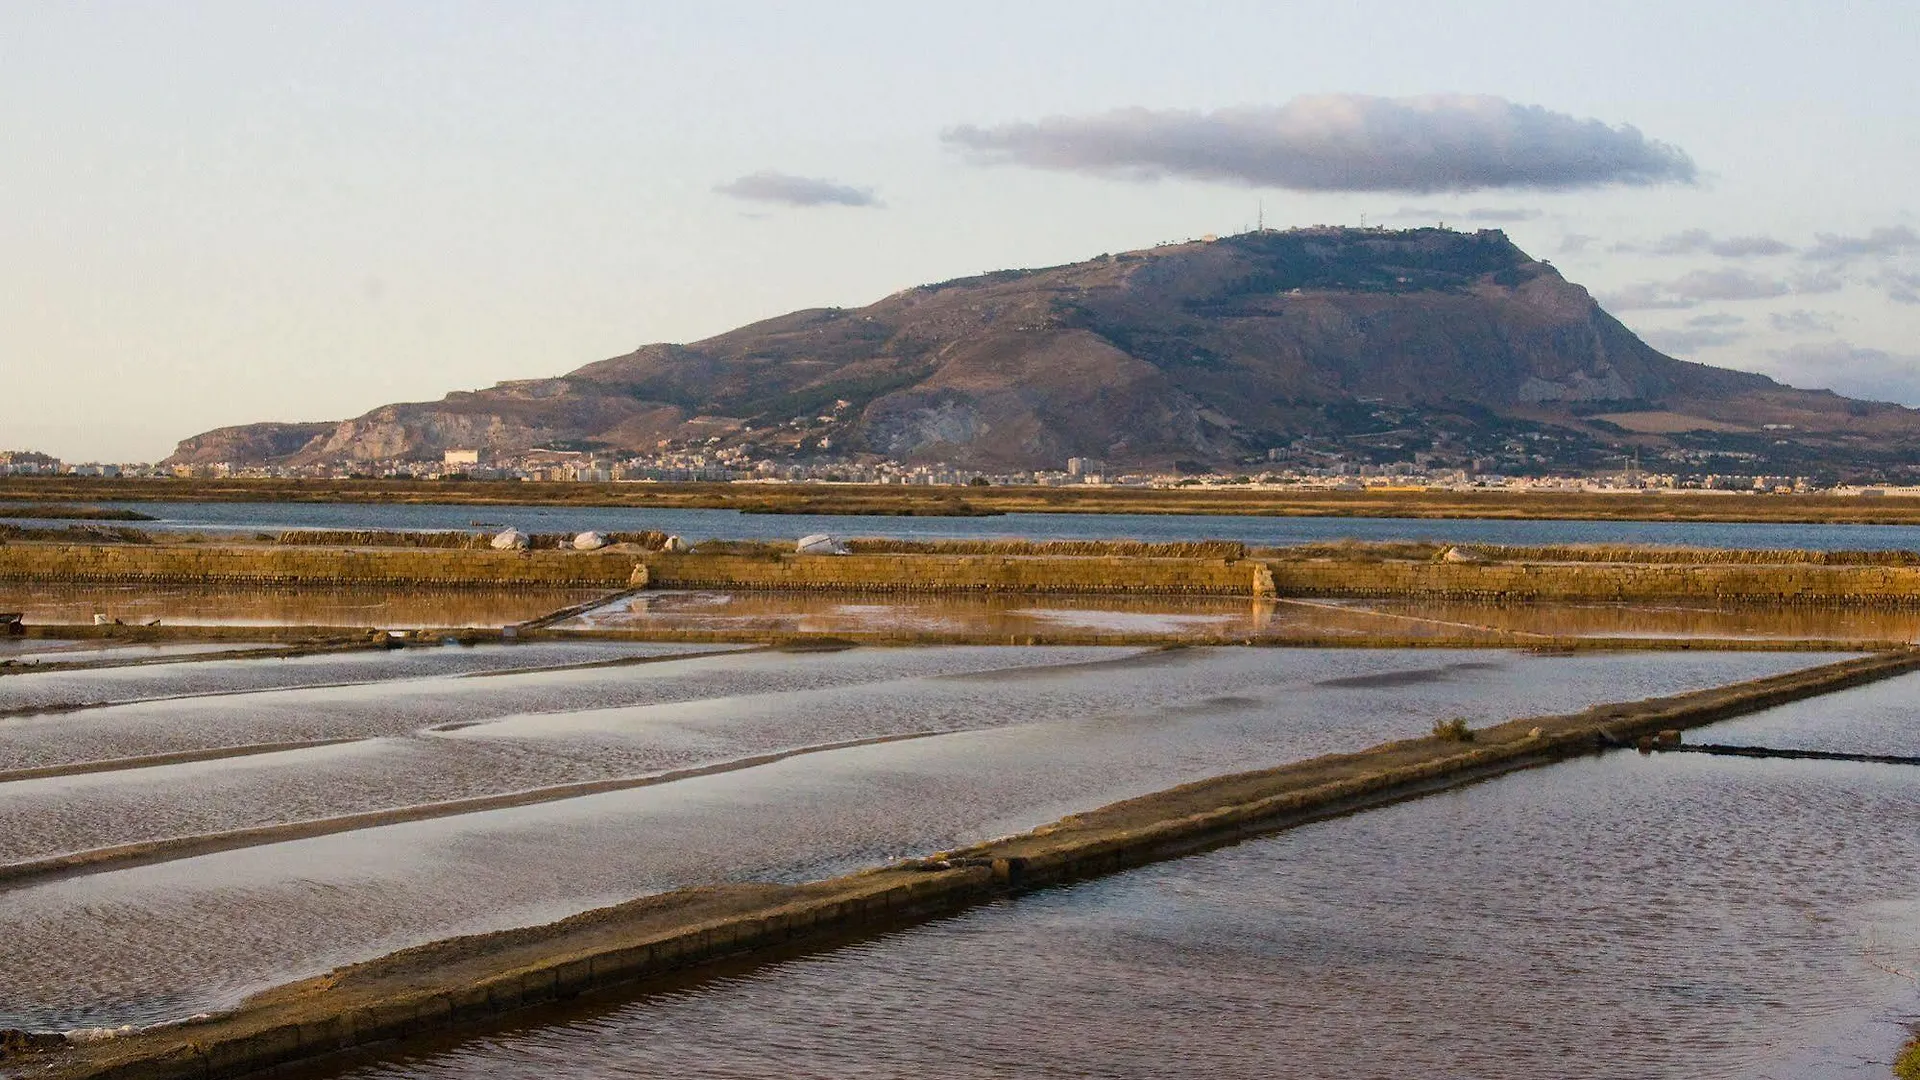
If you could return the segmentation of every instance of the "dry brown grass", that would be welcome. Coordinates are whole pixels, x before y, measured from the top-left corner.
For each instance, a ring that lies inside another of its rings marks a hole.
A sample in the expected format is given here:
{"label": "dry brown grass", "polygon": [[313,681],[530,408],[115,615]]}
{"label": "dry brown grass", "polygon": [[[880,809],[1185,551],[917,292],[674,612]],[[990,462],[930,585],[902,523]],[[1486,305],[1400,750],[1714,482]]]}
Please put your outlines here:
{"label": "dry brown grass", "polygon": [[19,541],[89,544],[147,544],[155,542],[153,535],[143,530],[123,526],[81,525],[58,528],[39,528],[0,524],[0,543]]}

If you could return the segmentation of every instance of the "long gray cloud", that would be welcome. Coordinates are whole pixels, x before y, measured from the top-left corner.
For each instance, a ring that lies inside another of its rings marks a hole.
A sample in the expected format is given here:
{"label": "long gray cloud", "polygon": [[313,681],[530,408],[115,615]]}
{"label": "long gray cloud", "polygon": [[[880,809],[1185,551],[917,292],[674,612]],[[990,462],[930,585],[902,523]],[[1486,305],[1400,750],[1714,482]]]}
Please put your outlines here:
{"label": "long gray cloud", "polygon": [[1774,237],[1762,235],[1718,237],[1702,229],[1692,229],[1668,235],[1645,246],[1630,244],[1615,245],[1614,250],[1626,252],[1643,251],[1650,254],[1671,256],[1679,255],[1708,254],[1728,258],[1744,258],[1781,255],[1793,252],[1795,247]]}
{"label": "long gray cloud", "polygon": [[1808,258],[1823,261],[1843,261],[1855,258],[1892,256],[1920,251],[1920,234],[1908,226],[1877,227],[1864,236],[1851,236],[1831,234],[1816,234],[1815,243],[1806,253]]}
{"label": "long gray cloud", "polygon": [[1898,354],[1872,348],[1858,347],[1840,339],[1826,342],[1796,345],[1768,353],[1769,360],[1762,364],[1767,373],[1797,386],[1831,389],[1848,396],[1920,406],[1920,355]]}
{"label": "long gray cloud", "polygon": [[760,171],[714,187],[715,192],[739,199],[801,207],[836,205],[858,207],[877,207],[881,204],[871,189],[854,187],[823,179],[804,177],[772,171]]}
{"label": "long gray cloud", "polygon": [[1613,311],[1693,308],[1704,302],[1770,299],[1789,295],[1827,293],[1841,288],[1842,282],[1833,275],[1825,273],[1807,274],[1792,278],[1756,274],[1740,268],[1724,268],[1711,270],[1696,270],[1669,281],[1633,284],[1599,296],[1602,306]]}
{"label": "long gray cloud", "polygon": [[1439,96],[1399,98],[1340,94],[1298,97],[1280,106],[1248,106],[1208,112],[1133,108],[985,127],[961,125],[943,131],[943,141],[983,164],[1009,164],[1138,180],[1177,177],[1312,191],[1437,193],[1502,188],[1565,190],[1619,184],[1692,183],[1697,170],[1690,158],[1677,147],[1649,139],[1632,126],[1613,126],[1491,96]]}

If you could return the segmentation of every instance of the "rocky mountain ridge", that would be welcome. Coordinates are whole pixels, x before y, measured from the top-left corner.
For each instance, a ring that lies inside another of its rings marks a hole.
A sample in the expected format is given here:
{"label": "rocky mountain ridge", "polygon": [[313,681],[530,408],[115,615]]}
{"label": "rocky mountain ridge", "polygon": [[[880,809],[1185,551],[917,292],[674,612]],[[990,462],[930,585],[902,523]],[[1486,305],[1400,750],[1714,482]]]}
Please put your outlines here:
{"label": "rocky mountain ridge", "polygon": [[669,445],[737,446],[768,457],[880,457],[988,469],[1058,468],[1072,455],[1129,468],[1224,468],[1281,450],[1288,454],[1464,457],[1512,450],[1516,439],[1546,440],[1576,458],[1679,449],[1768,459],[1789,463],[1889,453],[1920,440],[1920,412],[1786,387],[1762,376],[1672,359],[1646,345],[1548,264],[1529,257],[1500,232],[1321,228],[1271,231],[1110,255],[1059,267],[999,272],[904,290],[863,308],[802,310],[690,344],[655,344],[551,378],[511,382],[430,402],[386,405],[337,424],[252,424],[191,437],[170,461],[287,464],[438,458],[449,448],[504,454],[544,445],[634,455]]}

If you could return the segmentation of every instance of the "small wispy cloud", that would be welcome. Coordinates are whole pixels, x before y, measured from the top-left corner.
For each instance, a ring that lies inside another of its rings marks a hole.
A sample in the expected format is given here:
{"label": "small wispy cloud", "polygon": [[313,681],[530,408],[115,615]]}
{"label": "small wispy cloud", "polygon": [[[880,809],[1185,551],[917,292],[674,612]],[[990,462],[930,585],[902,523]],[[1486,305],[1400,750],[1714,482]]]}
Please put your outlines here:
{"label": "small wispy cloud", "polygon": [[1773,330],[1783,333],[1831,333],[1837,328],[1838,320],[1833,314],[1813,311],[1805,309],[1798,309],[1793,311],[1771,314],[1769,320]]}
{"label": "small wispy cloud", "polygon": [[1838,290],[1844,284],[1836,276],[1823,272],[1790,277],[1758,274],[1736,267],[1693,271],[1671,280],[1636,283],[1599,296],[1602,306],[1614,311],[1674,309],[1680,310],[1692,308],[1706,302],[1764,300],[1792,295],[1825,293]]}
{"label": "small wispy cloud", "polygon": [[1641,252],[1655,255],[1672,256],[1705,254],[1732,259],[1773,256],[1788,254],[1796,250],[1792,245],[1771,236],[1761,235],[1718,237],[1703,229],[1691,229],[1665,236],[1649,244],[1615,244],[1613,250],[1623,252]]}
{"label": "small wispy cloud", "polygon": [[1816,234],[1815,243],[1806,253],[1807,258],[1819,261],[1846,261],[1851,259],[1881,257],[1920,252],[1920,234],[1907,226],[1877,227],[1864,236],[1852,236],[1832,234]]}
{"label": "small wispy cloud", "polygon": [[1748,337],[1745,333],[1703,329],[1668,329],[1648,331],[1640,335],[1643,340],[1661,352],[1676,356],[1689,356],[1704,348],[1736,343]]}
{"label": "small wispy cloud", "polygon": [[1579,254],[1585,252],[1598,238],[1590,234],[1576,233],[1569,233],[1560,238],[1559,251],[1564,254]]}
{"label": "small wispy cloud", "polygon": [[799,207],[842,206],[875,208],[882,205],[872,189],[847,185],[824,179],[799,176],[772,171],[759,171],[713,187],[716,193],[743,200]]}
{"label": "small wispy cloud", "polygon": [[1920,274],[1889,269],[1880,274],[1877,282],[1890,300],[1905,305],[1920,305]]}
{"label": "small wispy cloud", "polygon": [[1208,112],[1135,108],[982,127],[965,124],[947,129],[941,139],[981,164],[1006,164],[1143,181],[1174,177],[1311,191],[1436,193],[1508,188],[1551,190],[1693,182],[1697,168],[1681,149],[1650,139],[1630,125],[1614,126],[1492,96],[1438,96],[1391,98],[1352,94],[1301,96],[1279,106],[1248,106]]}
{"label": "small wispy cloud", "polygon": [[1710,313],[1691,317],[1687,321],[1687,326],[1698,328],[1726,328],[1746,325],[1747,320],[1744,316],[1728,313]]}

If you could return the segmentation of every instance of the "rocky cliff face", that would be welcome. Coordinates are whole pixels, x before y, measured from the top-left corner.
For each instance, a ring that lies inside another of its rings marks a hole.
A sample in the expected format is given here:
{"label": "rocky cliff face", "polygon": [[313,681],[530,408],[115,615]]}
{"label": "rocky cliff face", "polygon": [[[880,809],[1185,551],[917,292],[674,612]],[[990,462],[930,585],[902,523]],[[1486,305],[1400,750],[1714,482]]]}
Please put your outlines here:
{"label": "rocky cliff face", "polygon": [[1788,389],[1763,377],[1674,360],[1648,347],[1548,265],[1529,258],[1498,231],[1316,229],[1260,233],[1096,258],[1064,267],[1003,272],[906,290],[863,308],[801,311],[688,345],[654,345],[556,377],[452,394],[439,402],[389,405],[321,431],[310,425],[261,425],[206,434],[183,442],[175,460],[207,461],[217,451],[247,461],[315,462],[437,457],[449,447],[510,451],[551,444],[619,452],[653,450],[664,440],[749,444],[768,454],[866,454],[993,468],[1058,468],[1068,455],[1098,458],[1115,465],[1224,464],[1305,438],[1351,438],[1400,423],[1428,443],[1468,429],[1555,422],[1591,436],[1593,412],[1674,412],[1737,424],[1792,415],[1814,428],[1920,434],[1913,412]]}
{"label": "rocky cliff face", "polygon": [[310,444],[334,431],[337,425],[332,422],[315,423],[261,423],[216,429],[181,441],[172,456],[167,459],[167,464],[257,463],[287,459],[298,454]]}

